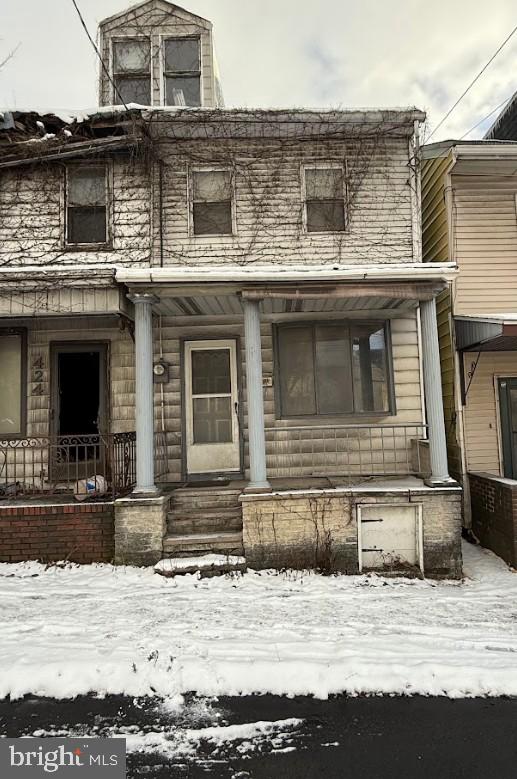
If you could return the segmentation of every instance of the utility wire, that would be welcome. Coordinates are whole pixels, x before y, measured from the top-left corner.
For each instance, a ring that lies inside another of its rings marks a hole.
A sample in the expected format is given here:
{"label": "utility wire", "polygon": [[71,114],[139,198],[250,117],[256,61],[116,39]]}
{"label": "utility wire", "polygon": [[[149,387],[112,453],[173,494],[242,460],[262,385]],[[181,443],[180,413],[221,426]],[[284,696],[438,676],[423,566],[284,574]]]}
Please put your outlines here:
{"label": "utility wire", "polygon": [[498,48],[488,61],[478,73],[454,104],[445,115],[424,142],[428,143],[433,136],[449,117],[470,90],[479,79],[517,31],[517,26],[516,26]]}
{"label": "utility wire", "polygon": [[466,132],[459,140],[463,140],[467,136],[476,129],[495,113],[508,103],[512,98],[514,93],[513,93],[501,103],[493,109],[490,113],[485,116]]}
{"label": "utility wire", "polygon": [[100,62],[102,68],[108,79],[113,87],[116,94],[120,100],[126,111],[130,110],[129,109],[111,76],[108,69],[105,64],[101,54],[96,44],[92,38],[79,8],[77,4],[76,0],[72,0],[73,5],[77,13],[82,26]]}

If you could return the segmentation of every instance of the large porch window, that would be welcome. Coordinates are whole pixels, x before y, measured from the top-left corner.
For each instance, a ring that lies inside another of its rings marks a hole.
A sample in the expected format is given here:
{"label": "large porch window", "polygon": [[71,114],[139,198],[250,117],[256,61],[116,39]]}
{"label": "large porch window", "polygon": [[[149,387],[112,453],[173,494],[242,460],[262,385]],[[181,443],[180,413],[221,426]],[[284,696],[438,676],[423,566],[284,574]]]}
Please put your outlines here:
{"label": "large porch window", "polygon": [[334,324],[324,324],[282,325],[277,327],[276,350],[279,393],[279,416],[286,417],[387,414],[392,412],[388,352],[388,330],[386,324],[379,322],[359,323],[341,322]]}
{"label": "large porch window", "polygon": [[24,387],[25,383],[24,375],[25,365],[25,333],[21,331],[2,331],[0,335],[0,435],[8,438],[24,435],[25,399]]}

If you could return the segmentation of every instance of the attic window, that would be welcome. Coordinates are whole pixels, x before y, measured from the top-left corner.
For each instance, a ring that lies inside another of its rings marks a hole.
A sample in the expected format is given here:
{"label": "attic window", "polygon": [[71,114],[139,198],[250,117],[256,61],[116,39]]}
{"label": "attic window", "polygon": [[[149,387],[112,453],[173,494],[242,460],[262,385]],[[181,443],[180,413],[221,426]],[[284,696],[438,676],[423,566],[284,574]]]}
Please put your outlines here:
{"label": "attic window", "polygon": [[85,165],[83,166],[68,166],[67,171],[67,200],[66,241],[67,245],[86,246],[95,246],[107,244],[107,206],[106,165]]}
{"label": "attic window", "polygon": [[114,41],[113,46],[113,76],[116,89],[114,97],[116,103],[135,103],[146,106],[151,105],[151,83],[150,62],[151,58],[150,41],[146,39],[129,39],[122,41]]}
{"label": "attic window", "polygon": [[307,232],[341,232],[345,230],[345,191],[344,172],[342,166],[319,167],[305,167],[305,196],[306,224]]}
{"label": "attic window", "polygon": [[164,65],[165,101],[167,105],[180,106],[201,106],[201,73],[200,38],[185,37],[168,39],[164,43]]}

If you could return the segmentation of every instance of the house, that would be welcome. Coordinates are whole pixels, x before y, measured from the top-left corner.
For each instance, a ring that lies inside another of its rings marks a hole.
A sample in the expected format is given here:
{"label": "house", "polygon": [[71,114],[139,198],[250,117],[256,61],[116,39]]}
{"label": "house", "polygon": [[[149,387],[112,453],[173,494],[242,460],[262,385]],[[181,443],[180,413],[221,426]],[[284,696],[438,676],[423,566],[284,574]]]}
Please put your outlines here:
{"label": "house", "polygon": [[[461,491],[447,470],[435,298],[447,290],[457,274],[453,263],[422,262],[418,129],[425,116],[417,109],[369,110],[245,110],[224,108],[214,62],[211,24],[163,0],[150,0],[100,23],[100,108],[80,117],[5,113],[0,138],[0,314],[3,319],[1,397],[0,481],[6,494],[0,512],[7,539],[1,560],[44,555],[81,561],[114,558],[118,563],[152,564],[163,558],[212,552],[243,555],[252,567],[315,567],[346,572],[401,569],[431,576],[461,577]],[[78,503],[72,493],[91,489],[96,499]]]}
{"label": "house", "polygon": [[517,142],[493,139],[478,141],[447,141],[424,146],[422,153],[423,231],[423,254],[425,262],[453,261],[458,264],[459,274],[438,300],[438,321],[440,337],[443,391],[450,472],[464,487],[465,523],[483,543],[513,565],[517,565],[517,462],[514,440],[517,388],[517,241],[516,184]]}

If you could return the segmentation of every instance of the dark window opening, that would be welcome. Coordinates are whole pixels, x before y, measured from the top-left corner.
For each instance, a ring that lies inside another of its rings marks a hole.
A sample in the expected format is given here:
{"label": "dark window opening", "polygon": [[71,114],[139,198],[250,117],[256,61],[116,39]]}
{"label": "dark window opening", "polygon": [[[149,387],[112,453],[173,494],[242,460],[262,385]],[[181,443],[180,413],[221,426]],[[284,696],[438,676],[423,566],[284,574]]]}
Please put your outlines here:
{"label": "dark window opening", "polygon": [[175,38],[164,41],[164,63],[165,97],[166,105],[195,107],[201,105],[201,71],[200,38]]}
{"label": "dark window opening", "polygon": [[150,41],[146,39],[130,39],[122,41],[116,41],[113,45],[113,75],[116,88],[115,102],[134,103],[146,106],[151,105],[151,76],[150,72],[151,54]]}
{"label": "dark window opening", "polygon": [[67,243],[74,245],[92,245],[105,244],[107,240],[107,204],[106,181],[106,166],[85,166],[79,167],[69,167],[67,173]]}
{"label": "dark window opening", "polygon": [[194,235],[213,235],[224,234],[228,235],[233,233],[232,214],[232,191],[231,176],[229,171],[197,171],[193,172],[192,193],[193,202],[192,207],[193,231]]}
{"label": "dark window opening", "polygon": [[335,167],[331,168],[305,168],[306,223],[308,232],[341,232],[345,230],[346,223],[345,210],[345,200],[344,196],[345,188],[343,169]]}

